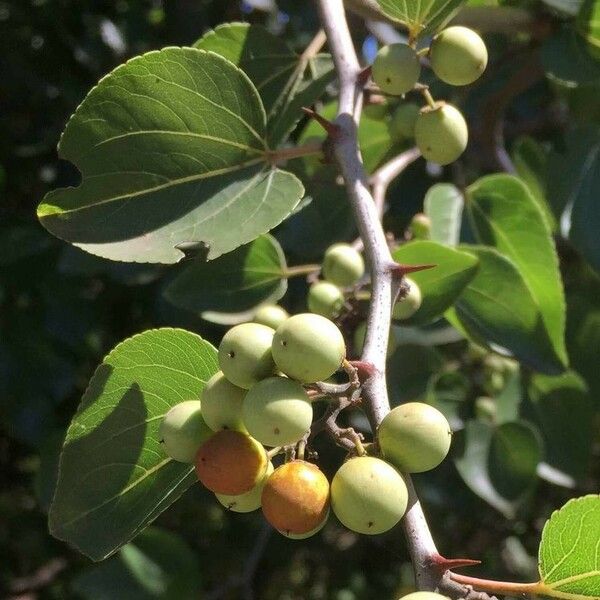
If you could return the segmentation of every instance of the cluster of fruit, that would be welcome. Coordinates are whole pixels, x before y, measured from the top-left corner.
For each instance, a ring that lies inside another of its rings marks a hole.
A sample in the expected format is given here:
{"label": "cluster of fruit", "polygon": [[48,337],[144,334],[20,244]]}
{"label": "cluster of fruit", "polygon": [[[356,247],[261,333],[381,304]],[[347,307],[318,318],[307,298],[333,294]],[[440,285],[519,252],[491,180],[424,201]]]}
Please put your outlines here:
{"label": "cluster of fruit", "polygon": [[[220,371],[208,381],[199,400],[191,400],[174,406],[164,417],[159,432],[166,453],[175,460],[194,464],[199,481],[215,494],[220,503],[232,511],[249,512],[261,508],[268,522],[286,536],[302,540],[323,528],[331,510],[346,527],[359,533],[374,534],[385,532],[398,523],[407,508],[408,492],[401,473],[420,472],[434,468],[444,459],[449,449],[451,433],[448,423],[442,414],[430,405],[414,402],[398,406],[386,416],[377,431],[377,443],[356,446],[330,482],[316,465],[303,459],[302,450],[297,460],[281,450],[304,446],[313,423],[313,404],[309,390],[331,377],[343,366],[347,367],[344,337],[335,323],[320,314],[306,313],[290,316],[280,307],[263,307],[252,322],[234,326],[224,335],[218,350]],[[364,269],[360,255],[347,246],[336,245],[329,250],[323,265],[323,275],[331,285],[351,285],[362,276]],[[271,459],[279,460],[283,455],[287,458],[276,469]]]}
{"label": "cluster of fruit", "polygon": [[450,26],[435,36],[429,48],[418,51],[412,45],[400,43],[385,46],[380,49],[372,66],[372,77],[382,92],[393,95],[403,95],[416,88],[422,90],[428,103],[423,109],[412,103],[401,105],[394,116],[392,128],[400,137],[413,138],[425,158],[441,165],[449,164],[457,159],[466,148],[468,140],[468,129],[464,117],[456,107],[443,101],[434,101],[426,86],[418,86],[421,69],[420,55],[427,54],[431,68],[439,80],[454,86],[468,85],[478,79],[486,68],[488,57],[485,44],[479,35],[471,29],[461,26]]}

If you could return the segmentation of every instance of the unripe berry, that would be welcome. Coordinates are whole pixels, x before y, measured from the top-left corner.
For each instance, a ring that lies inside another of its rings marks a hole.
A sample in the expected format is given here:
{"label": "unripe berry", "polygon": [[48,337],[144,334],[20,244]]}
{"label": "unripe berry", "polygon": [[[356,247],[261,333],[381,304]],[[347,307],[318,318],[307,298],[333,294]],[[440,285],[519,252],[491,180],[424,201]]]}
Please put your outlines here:
{"label": "unripe berry", "polygon": [[372,76],[374,81],[385,94],[402,95],[413,89],[419,78],[421,69],[419,58],[413,48],[405,44],[398,43],[384,46],[378,52],[372,67]]}
{"label": "unripe berry", "polygon": [[459,86],[470,84],[479,78],[487,66],[488,56],[486,45],[479,35],[471,29],[461,26],[453,26],[445,29],[436,36],[432,42],[429,54],[432,69],[440,80],[452,85]]}
{"label": "unripe berry", "polygon": [[444,459],[449,451],[452,433],[448,422],[442,413],[431,405],[418,402],[411,402],[398,406],[388,413],[381,423],[378,430],[378,441],[383,457],[401,471],[411,473],[416,473],[428,471],[439,465]]}
{"label": "unripe berry", "polygon": [[412,234],[415,239],[429,239],[431,234],[431,230],[432,224],[431,220],[426,214],[422,213],[418,213],[413,216],[410,225],[410,229]]}
{"label": "unripe berry", "polygon": [[242,420],[242,404],[247,390],[236,386],[226,379],[223,373],[219,371],[208,381],[202,393],[202,414],[207,424],[214,432],[223,429],[231,429],[241,431],[245,431],[245,427]]}
{"label": "unripe berry", "polygon": [[402,102],[393,114],[390,124],[390,131],[393,137],[394,138],[400,140],[409,140],[414,138],[414,135],[416,122],[420,112],[420,108],[417,104],[410,102]]}
{"label": "unripe berry", "polygon": [[164,445],[165,453],[176,461],[187,463],[193,463],[198,449],[213,433],[204,420],[201,411],[201,401],[185,401],[172,407],[166,414],[159,427],[159,436]]}
{"label": "unripe berry", "polygon": [[303,313],[291,317],[278,328],[273,339],[273,357],[277,366],[283,373],[296,380],[306,383],[326,380],[339,368],[346,354],[344,339],[338,327],[331,321],[319,315],[308,313]]}
{"label": "unripe berry", "polygon": [[276,530],[281,534],[289,539],[296,540],[303,540],[312,537],[318,533],[323,529],[327,522],[329,517],[329,509],[327,513],[321,523],[313,529],[308,532],[299,534],[281,530]]}
{"label": "unripe berry", "polygon": [[415,126],[415,141],[421,152],[426,159],[441,165],[446,165],[456,160],[466,149],[468,141],[468,128],[463,116],[458,109],[451,105],[443,102],[439,102],[433,107],[426,107],[422,109]]}
{"label": "unripe berry", "polygon": [[273,473],[274,469],[272,462],[268,462],[267,471],[261,480],[248,492],[238,495],[215,494],[218,501],[226,508],[234,512],[243,513],[253,512],[261,507],[261,501],[262,491],[269,476]]}
{"label": "unripe berry", "polygon": [[277,468],[267,481],[262,491],[262,508],[264,516],[271,525],[281,531],[293,534],[304,534],[310,532],[322,524],[326,517],[329,509],[329,481],[316,465],[300,460],[296,460],[285,464]]}
{"label": "unripe berry", "polygon": [[253,322],[267,326],[275,330],[282,323],[290,316],[285,309],[278,305],[264,305],[258,309],[254,317]]}
{"label": "unripe berry", "polygon": [[414,315],[419,309],[422,303],[422,296],[419,286],[412,279],[405,277],[404,282],[409,286],[409,290],[407,294],[396,302],[393,309],[393,318],[397,320],[407,319]]}
{"label": "unripe berry", "polygon": [[249,433],[262,444],[273,447],[294,444],[299,441],[310,428],[313,417],[313,408],[307,393],[299,383],[285,377],[271,377],[261,381],[249,390],[244,400],[242,408],[243,422]]}
{"label": "unripe berry", "polygon": [[237,386],[246,389],[268,376],[274,373],[275,367],[271,353],[271,349],[274,332],[272,328],[256,323],[243,323],[232,328],[225,334],[219,347],[218,354],[220,368],[227,379]]}
{"label": "unripe berry", "polygon": [[450,600],[449,597],[442,595],[438,593],[426,591],[419,591],[403,596],[398,600]]}
{"label": "unripe berry", "polygon": [[335,285],[326,281],[319,281],[310,286],[307,301],[308,307],[311,312],[331,319],[338,316],[344,304],[344,297],[342,291]]}
{"label": "unripe berry", "polygon": [[322,268],[323,277],[328,281],[340,287],[347,287],[355,284],[363,276],[365,269],[364,261],[360,253],[348,244],[340,243],[330,246],[325,253]]}
{"label": "unripe berry", "polygon": [[197,451],[195,464],[197,477],[208,489],[216,493],[230,495],[238,495],[248,492],[264,477],[269,463],[265,449],[254,439],[245,433],[229,430],[222,430],[212,435]]}
{"label": "unripe berry", "polygon": [[366,456],[349,459],[343,464],[334,476],[331,486],[331,504],[334,514],[347,528],[358,533],[373,535],[387,531],[396,525],[405,513],[408,499],[408,492],[402,476],[388,463],[378,458]]}

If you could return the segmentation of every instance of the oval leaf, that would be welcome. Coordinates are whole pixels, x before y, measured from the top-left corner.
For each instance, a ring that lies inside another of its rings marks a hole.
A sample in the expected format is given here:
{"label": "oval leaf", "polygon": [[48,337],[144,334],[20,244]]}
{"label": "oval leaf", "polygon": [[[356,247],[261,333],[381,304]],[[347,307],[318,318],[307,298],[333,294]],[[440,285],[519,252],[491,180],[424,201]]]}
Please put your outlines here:
{"label": "oval leaf", "polygon": [[96,371],[68,430],[60,461],[58,483],[49,516],[50,531],[56,537],[66,541],[94,560],[100,560],[108,556],[133,537],[172,503],[196,480],[192,466],[174,461],[167,457],[161,447],[158,430],[162,418],[171,407],[180,402],[199,398],[206,381],[218,370],[216,351],[213,346],[195,334],[179,329],[160,329],[145,332],[122,342],[107,356]]}
{"label": "oval leaf", "polygon": [[424,200],[424,213],[431,219],[431,232],[430,236],[433,241],[452,246],[456,246],[459,242],[464,201],[462,194],[458,188],[452,184],[443,183],[436,184],[429,189]]}
{"label": "oval leaf", "polygon": [[600,600],[600,570],[598,562],[598,545],[600,538],[600,495],[590,495],[571,500],[553,514],[544,526],[539,551],[539,566],[541,583],[535,591],[541,594],[568,600]]}
{"label": "oval leaf", "polygon": [[472,255],[431,241],[415,241],[402,245],[391,254],[396,262],[408,264],[436,264],[435,268],[414,273],[409,276],[418,284],[421,289],[423,300],[421,307],[413,317],[402,321],[403,324],[423,324],[431,321],[438,317],[455,302],[465,288],[475,276],[478,266],[478,258]]}
{"label": "oval leaf", "polygon": [[568,361],[564,342],[566,314],[564,295],[558,264],[558,260],[548,225],[540,208],[524,183],[516,177],[502,174],[483,177],[470,186],[467,191],[467,206],[476,234],[481,242],[495,247],[512,262],[519,271],[535,302],[541,316],[540,327],[546,331],[556,358],[555,363],[564,369]]}
{"label": "oval leaf", "polygon": [[222,323],[223,318],[234,317],[230,313],[251,313],[260,304],[268,301],[275,302],[284,295],[287,287],[285,257],[277,241],[271,235],[264,235],[251,242],[213,261],[208,262],[198,259],[174,278],[165,290],[164,295],[171,302],[177,306],[198,313],[210,311],[209,320]]}
{"label": "oval leaf", "polygon": [[93,89],[68,123],[59,146],[60,157],[72,162],[80,169],[83,179],[80,187],[59,189],[49,193],[38,209],[38,217],[49,231],[87,251],[113,260],[174,263],[185,255],[178,246],[194,244],[208,248],[208,258],[212,259],[256,238],[281,222],[298,203],[303,194],[302,184],[292,174],[276,169],[266,162],[265,113],[258,93],[245,74],[234,65],[218,55],[190,48],[168,48],[138,57],[117,68]]}

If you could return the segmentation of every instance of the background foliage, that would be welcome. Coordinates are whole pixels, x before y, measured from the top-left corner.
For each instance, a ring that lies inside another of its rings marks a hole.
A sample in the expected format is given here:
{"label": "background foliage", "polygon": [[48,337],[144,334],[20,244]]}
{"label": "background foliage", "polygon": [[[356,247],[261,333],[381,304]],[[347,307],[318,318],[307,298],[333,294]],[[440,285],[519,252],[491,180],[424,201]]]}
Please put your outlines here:
{"label": "background foliage", "polygon": [[[429,188],[442,182],[467,187],[468,209],[462,214],[461,245],[450,228],[434,229],[433,242],[413,241],[396,252],[399,260],[430,256],[433,263],[443,254],[448,276],[442,289],[436,270],[415,275],[425,293],[436,290],[411,323],[395,326],[389,365],[390,394],[394,402],[423,397],[443,409],[457,429],[452,458],[436,471],[415,478],[442,554],[482,558],[487,577],[525,580],[536,578],[536,551],[545,518],[569,498],[599,490],[600,324],[600,208],[600,124],[597,2],[548,1],[473,1],[465,18],[486,20],[475,10],[525,9],[528,19],[519,32],[496,25],[485,35],[492,58],[485,79],[465,91],[438,90],[467,112],[472,138],[469,152],[459,163],[441,172],[416,161],[391,188],[385,226],[401,240],[415,212],[437,213],[435,194],[457,195],[455,188]],[[48,509],[54,491],[58,453],[69,422],[98,363],[121,339],[158,326],[186,327],[216,344],[232,316],[213,315],[215,304],[235,313],[254,305],[254,295],[230,306],[220,293],[239,280],[232,255],[224,255],[223,280],[203,306],[186,283],[203,266],[188,259],[174,267],[109,262],[73,248],[48,235],[37,222],[34,209],[48,190],[79,183],[75,167],[57,159],[56,144],[67,119],[98,79],[130,57],[168,45],[192,45],[204,32],[230,20],[260,23],[300,53],[318,27],[313,3],[282,1],[269,12],[235,1],[121,1],[16,0],[0,2],[0,191],[0,595],[12,598],[243,598],[239,589],[222,588],[253,568],[252,557],[260,557],[254,582],[256,598],[331,598],[342,600],[395,597],[412,586],[409,558],[399,532],[368,540],[330,524],[321,535],[300,544],[267,532],[256,515],[227,515],[207,492],[195,485],[148,529],[107,561],[96,565],[48,534]],[[355,233],[344,195],[331,167],[306,160],[287,163],[286,168],[303,176],[311,203],[274,232],[288,263],[268,236],[237,252],[249,266],[269,264],[269,277],[244,270],[263,298],[279,298],[289,310],[304,310],[306,283],[284,277],[288,266],[317,261],[332,240],[351,240]],[[359,138],[370,171],[402,148],[388,132],[393,105],[368,107]],[[415,329],[448,307],[444,295],[468,285],[467,291],[446,318],[476,337],[485,329],[489,340],[509,347],[525,366],[520,370],[474,348],[438,324]],[[513,168],[525,184],[500,174],[493,185],[519,204],[524,240],[511,238],[516,232],[486,191],[491,179],[479,177]],[[558,263],[541,259],[533,272],[501,242],[507,238],[528,255],[550,244],[550,231],[558,249]],[[503,326],[489,332],[499,314],[517,315],[533,329],[520,337]],[[376,42],[361,20],[352,19],[353,33],[369,59]],[[559,267],[564,284],[566,308],[566,350],[561,343],[560,291],[552,287]],[[343,454],[326,442],[319,449],[323,468],[331,475]],[[293,137],[304,140],[321,133],[303,122]],[[478,293],[496,283],[494,304],[480,303]],[[279,120],[267,134],[279,140],[291,125]],[[507,223],[500,242],[485,223]],[[326,63],[313,71],[321,86],[328,84]],[[531,306],[539,306],[545,328],[536,327]],[[487,269],[469,273],[475,256]],[[336,105],[326,101],[320,112],[331,115]],[[496,147],[501,123],[506,150]],[[535,229],[541,213],[548,227]],[[568,356],[570,369],[557,377]],[[200,44],[220,43],[209,37]]]}

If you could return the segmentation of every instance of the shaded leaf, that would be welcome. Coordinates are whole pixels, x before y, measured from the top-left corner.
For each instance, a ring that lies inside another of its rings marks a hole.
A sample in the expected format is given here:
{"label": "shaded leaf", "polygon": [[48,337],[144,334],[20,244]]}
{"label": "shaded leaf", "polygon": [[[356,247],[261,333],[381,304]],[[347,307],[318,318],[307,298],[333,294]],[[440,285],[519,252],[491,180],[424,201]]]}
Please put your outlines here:
{"label": "shaded leaf", "polygon": [[452,184],[443,183],[441,184],[436,184],[429,189],[424,200],[424,213],[431,219],[431,231],[430,236],[433,241],[452,246],[456,246],[459,242],[464,200],[462,194],[458,188]]}
{"label": "shaded leaf", "polygon": [[[590,45],[594,48],[596,52],[600,51],[600,2],[597,0],[584,0],[583,4],[580,9],[576,21],[576,29]],[[595,58],[600,58],[597,54]]]}

